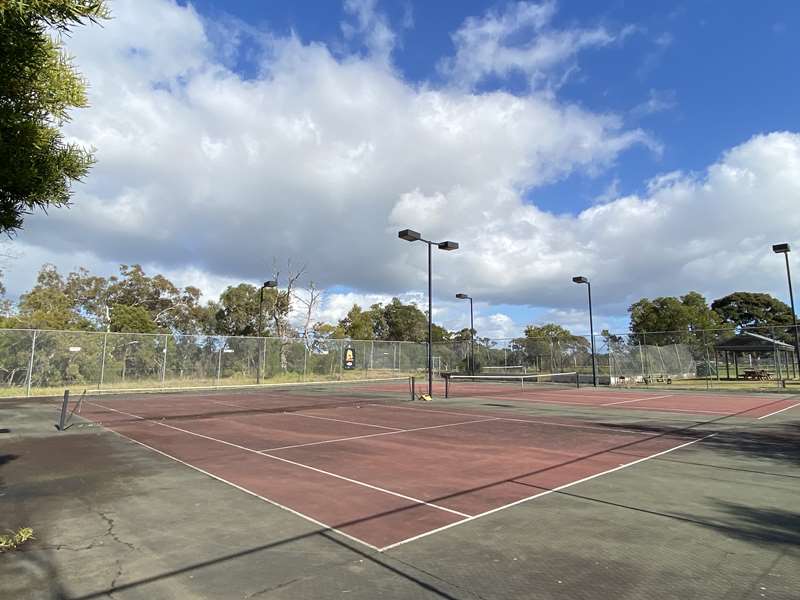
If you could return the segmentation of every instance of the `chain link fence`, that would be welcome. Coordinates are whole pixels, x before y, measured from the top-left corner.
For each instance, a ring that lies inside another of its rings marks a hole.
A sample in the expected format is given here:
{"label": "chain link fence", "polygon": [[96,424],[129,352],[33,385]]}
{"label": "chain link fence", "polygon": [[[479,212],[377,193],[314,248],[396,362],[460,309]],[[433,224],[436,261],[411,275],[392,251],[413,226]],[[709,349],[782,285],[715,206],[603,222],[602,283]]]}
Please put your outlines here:
{"label": "chain link fence", "polygon": [[[363,341],[314,338],[268,338],[194,335],[28,330],[0,330],[0,396],[58,395],[67,387],[99,391],[222,387],[290,382],[380,378],[412,375],[425,370],[427,363],[427,344],[410,342]],[[356,358],[350,370],[345,364],[344,356],[349,347]]]}
{"label": "chain link fence", "polygon": [[[733,327],[705,330],[595,335],[595,365],[599,384],[620,386],[637,385],[697,388],[765,389],[800,385],[800,371],[795,350],[795,332],[793,326],[737,329]],[[476,338],[474,349],[474,366],[470,363],[470,341],[446,342],[433,345],[434,365],[441,365],[442,371],[508,374],[578,372],[582,382],[592,382],[592,341],[590,336],[571,335],[564,337],[496,339],[492,340]]]}
{"label": "chain link fence", "polygon": [[[421,374],[427,370],[427,344],[414,342],[345,340],[324,338],[276,338],[27,330],[0,330],[0,396],[55,395],[69,387],[91,390],[162,389],[235,386],[290,382],[377,378]],[[794,349],[795,333],[792,327],[754,328],[595,335],[595,359],[599,385],[664,385],[700,388],[729,388],[762,389],[800,385],[800,371]],[[434,343],[432,349],[434,374],[464,373],[523,374],[577,372],[584,383],[592,382],[591,337],[573,335],[565,337],[496,339]],[[349,348],[356,356],[351,370],[345,367],[345,350]]]}

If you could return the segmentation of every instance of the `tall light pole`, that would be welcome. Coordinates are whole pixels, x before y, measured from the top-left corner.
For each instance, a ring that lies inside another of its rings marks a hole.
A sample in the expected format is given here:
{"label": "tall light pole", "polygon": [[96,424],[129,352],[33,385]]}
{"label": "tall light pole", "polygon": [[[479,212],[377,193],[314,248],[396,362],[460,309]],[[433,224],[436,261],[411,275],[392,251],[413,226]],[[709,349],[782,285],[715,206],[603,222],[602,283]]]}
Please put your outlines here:
{"label": "tall light pole", "polygon": [[591,284],[588,278],[581,276],[572,277],[572,281],[577,284],[586,284],[588,289],[588,299],[590,324],[591,346],[592,369],[593,381],[593,386],[597,387],[596,359],[595,356],[595,344],[593,322],[592,307]]}
{"label": "tall light pole", "polygon": [[788,243],[784,243],[780,244],[772,245],[773,252],[777,254],[784,254],[785,259],[790,299],[790,303],[793,321],[795,344],[795,360],[797,364],[800,370],[800,332],[798,332],[798,326],[796,316],[793,294],[793,289],[791,279],[790,267],[788,258],[788,254],[790,251],[790,247]]}
{"label": "tall light pole", "polygon": [[[276,280],[270,280],[263,283],[262,287],[260,288],[259,299],[258,326],[258,330],[257,337],[263,337],[263,310],[264,290],[268,288],[276,288],[278,284]],[[257,375],[257,383],[260,383],[262,367],[262,361],[263,361],[261,349],[259,348],[258,356]]]}
{"label": "tall light pole", "polygon": [[473,306],[473,298],[463,293],[456,294],[456,298],[461,299],[468,299],[470,303],[470,373],[475,376],[474,351],[474,329]]}
{"label": "tall light pole", "polygon": [[409,229],[405,229],[397,233],[399,238],[410,242],[421,241],[427,244],[428,250],[428,333],[427,337],[428,349],[427,357],[428,379],[428,396],[432,397],[433,381],[432,338],[432,246],[436,245],[440,250],[451,251],[458,249],[458,243],[450,241],[436,242],[429,241],[422,238],[420,233]]}

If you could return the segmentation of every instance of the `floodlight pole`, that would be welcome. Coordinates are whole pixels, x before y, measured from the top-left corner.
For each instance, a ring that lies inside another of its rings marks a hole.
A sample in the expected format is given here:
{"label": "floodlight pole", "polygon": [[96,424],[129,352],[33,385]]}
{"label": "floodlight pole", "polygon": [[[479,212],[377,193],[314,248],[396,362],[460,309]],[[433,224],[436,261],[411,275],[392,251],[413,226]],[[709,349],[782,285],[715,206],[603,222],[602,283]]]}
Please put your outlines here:
{"label": "floodlight pole", "polygon": [[460,293],[455,296],[459,299],[468,299],[470,303],[470,374],[475,376],[474,353],[474,326],[473,303],[473,298],[466,294]]}
{"label": "floodlight pole", "polygon": [[791,278],[790,266],[788,258],[788,254],[790,251],[789,243],[773,245],[773,251],[776,253],[780,253],[784,254],[786,267],[788,284],[790,297],[790,305],[792,314],[795,344],[795,361],[800,371],[800,332],[798,332],[798,328],[793,293],[793,288]]}
{"label": "floodlight pole", "polygon": [[433,365],[432,356],[432,244],[427,241],[428,276],[428,326],[427,343],[428,395],[432,398]]}
{"label": "floodlight pole", "polygon": [[450,241],[435,242],[422,238],[420,233],[409,229],[405,229],[397,233],[399,238],[410,242],[421,241],[427,244],[428,248],[428,324],[427,347],[428,396],[432,397],[433,385],[432,335],[432,246],[436,245],[439,249],[449,251],[455,250],[459,247],[458,243]]}
{"label": "floodlight pole", "polygon": [[593,386],[597,387],[596,359],[595,356],[595,344],[593,322],[592,297],[591,292],[591,284],[588,278],[581,276],[577,276],[572,279],[574,283],[581,284],[585,283],[587,285],[588,293],[588,303],[589,309],[590,329],[591,351],[592,366]]}

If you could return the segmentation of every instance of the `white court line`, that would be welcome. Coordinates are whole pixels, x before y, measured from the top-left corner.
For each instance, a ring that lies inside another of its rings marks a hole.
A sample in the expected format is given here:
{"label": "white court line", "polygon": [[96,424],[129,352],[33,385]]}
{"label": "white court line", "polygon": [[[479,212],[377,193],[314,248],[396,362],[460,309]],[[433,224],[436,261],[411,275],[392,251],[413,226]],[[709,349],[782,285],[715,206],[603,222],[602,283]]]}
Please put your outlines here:
{"label": "white court line", "polygon": [[263,456],[289,464],[307,469],[326,475],[340,479],[381,492],[396,496],[413,502],[417,504],[421,504],[464,517],[470,516],[465,513],[439,505],[431,503],[409,496],[383,488],[320,469],[315,467],[270,454],[258,452]]}
{"label": "white court line", "polygon": [[619,466],[539,493],[464,519],[426,532],[383,547],[379,549],[382,552],[392,549],[405,544],[451,528],[506,509],[528,501],[560,491],[581,483],[618,471],[648,460],[655,458],[699,442],[716,435],[712,433],[701,438],[687,442],[666,450]]}
{"label": "white court line", "polygon": [[452,423],[416,428],[400,430],[340,438],[307,443],[265,449],[258,452],[269,452],[318,445],[347,441],[391,435],[441,428],[450,427],[474,423],[501,420],[500,418],[485,418],[477,420]]}
{"label": "white court line", "polygon": [[599,406],[611,406],[621,404],[640,402],[652,400],[668,398],[673,396],[673,394],[667,394],[669,395],[656,396],[654,397],[640,398],[628,400],[602,404]]}
{"label": "white court line", "polygon": [[[644,410],[666,412],[681,412],[695,414],[707,414],[725,416],[731,416],[736,413],[730,413],[715,411],[668,408],[643,407],[636,407],[637,409]],[[524,398],[526,399],[516,399],[517,402],[524,402],[536,404],[554,404],[576,406],[583,407],[589,409],[602,407],[602,405],[573,402],[563,402],[545,399]],[[514,402],[514,398],[510,399],[506,396],[504,397]],[[502,398],[505,396],[498,396],[492,398]]]}
{"label": "white court line", "polygon": [[[600,431],[608,433],[613,432],[621,432],[639,435],[651,435],[637,430],[621,428],[615,428],[609,431],[609,428],[600,426],[572,424],[553,422],[534,419],[517,418],[502,416],[487,420],[496,420],[547,425],[558,427],[576,429],[584,429]],[[392,406],[386,408],[401,408],[407,410],[413,410],[423,412],[429,412],[465,416],[480,416],[473,413],[468,413],[419,408],[400,406]]]}
{"label": "white court line", "polygon": [[353,421],[321,416],[311,415],[295,412],[286,412],[285,414],[301,417],[332,421],[356,425],[368,426],[369,427],[398,431],[403,431],[403,429],[399,428],[385,426]]}
{"label": "white court line", "polygon": [[761,420],[774,415],[778,414],[796,407],[800,406],[800,403],[797,403],[788,407],[778,410],[763,416],[757,418],[757,420]]}
{"label": "white court line", "polygon": [[254,449],[216,438],[150,419],[108,407],[92,402],[96,406],[116,412],[191,435],[195,436],[250,452],[269,458],[297,466],[352,483],[367,488],[398,497],[423,505],[461,516],[465,517],[470,516],[464,513],[409,496],[390,490],[369,484],[365,482],[353,479],[301,463],[258,451]]}
{"label": "white court line", "polygon": [[[583,399],[595,400],[600,398],[605,399],[623,399],[630,396],[592,395],[577,393],[567,389],[561,392],[534,390],[527,390],[517,393],[511,393],[507,390],[502,392],[492,391],[493,392],[480,393],[486,390],[467,390],[474,393],[470,396],[463,396],[463,398],[473,397],[496,398],[502,397],[512,399],[516,398],[520,399],[545,398],[549,397]],[[452,398],[459,399],[457,390]]]}
{"label": "white court line", "polygon": [[324,528],[324,531],[332,531],[350,540],[364,545],[376,551],[380,551],[379,548],[361,539],[348,534],[336,528],[311,517],[268,498],[260,495],[253,491],[243,487],[169,454],[119,432],[113,429],[108,429],[113,433],[123,438],[168,458],[221,482],[257,498],[267,503],[284,510]]}

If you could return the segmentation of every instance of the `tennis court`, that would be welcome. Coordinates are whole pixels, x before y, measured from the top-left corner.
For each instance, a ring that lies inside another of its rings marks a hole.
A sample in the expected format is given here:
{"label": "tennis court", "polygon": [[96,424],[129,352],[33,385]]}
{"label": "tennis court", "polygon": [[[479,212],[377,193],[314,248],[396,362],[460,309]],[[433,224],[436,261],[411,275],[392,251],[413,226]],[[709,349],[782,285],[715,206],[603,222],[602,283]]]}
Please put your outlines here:
{"label": "tennis court", "polygon": [[[630,467],[697,443],[712,434],[691,426],[718,416],[756,419],[798,406],[797,401],[781,397],[670,394],[530,384],[524,391],[495,382],[459,382],[464,400],[412,401],[411,380],[399,379],[302,385],[239,391],[90,396],[80,401],[80,415],[146,447],[237,488],[376,549],[387,550],[559,490]],[[697,416],[695,421],[652,430],[609,420],[608,415],[641,410]],[[485,401],[498,397],[514,405],[550,408],[534,415],[500,410],[499,404]],[[597,418],[569,411],[573,408],[597,410]]]}
{"label": "tennis court", "polygon": [[800,405],[800,397],[790,394],[725,394],[714,392],[707,393],[678,390],[671,392],[662,388],[651,391],[639,389],[635,390],[606,387],[577,386],[575,372],[549,375],[479,375],[475,376],[459,375],[448,377],[446,387],[440,383],[436,390],[450,398],[513,398],[518,401],[603,408],[726,416],[741,415],[753,418],[764,418]]}

